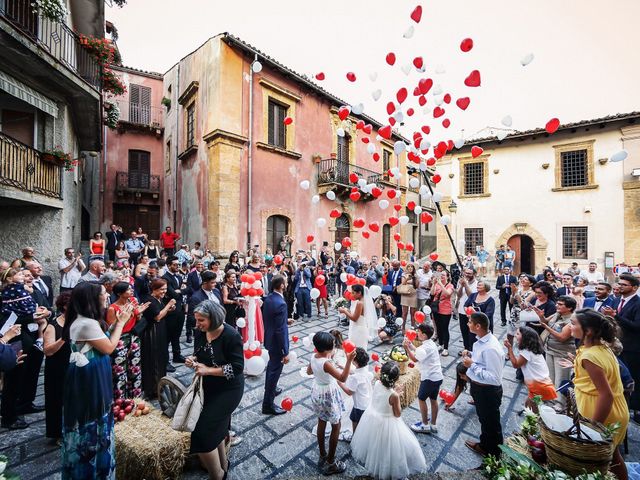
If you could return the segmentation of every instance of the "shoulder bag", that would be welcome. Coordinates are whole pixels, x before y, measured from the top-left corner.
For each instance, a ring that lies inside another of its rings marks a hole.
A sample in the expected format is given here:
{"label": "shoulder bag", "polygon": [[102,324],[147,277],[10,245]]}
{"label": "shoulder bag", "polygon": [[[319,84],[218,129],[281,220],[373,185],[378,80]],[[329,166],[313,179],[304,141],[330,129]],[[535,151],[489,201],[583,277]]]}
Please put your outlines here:
{"label": "shoulder bag", "polygon": [[172,422],[172,429],[185,432],[193,432],[195,428],[202,411],[204,402],[204,393],[202,387],[202,377],[196,375],[192,383],[180,400],[174,414]]}
{"label": "shoulder bag", "polygon": [[401,295],[405,295],[409,296],[414,294],[416,293],[416,289],[410,284],[402,284],[397,287],[397,293]]}

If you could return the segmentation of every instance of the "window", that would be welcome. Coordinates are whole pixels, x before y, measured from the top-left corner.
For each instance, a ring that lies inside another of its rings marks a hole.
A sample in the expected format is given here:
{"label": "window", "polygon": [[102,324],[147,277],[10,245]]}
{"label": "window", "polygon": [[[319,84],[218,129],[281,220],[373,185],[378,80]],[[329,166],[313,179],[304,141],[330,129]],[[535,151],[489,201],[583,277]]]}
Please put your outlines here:
{"label": "window", "polygon": [[350,138],[345,132],[345,136],[337,136],[337,158],[339,162],[349,163],[349,150]]}
{"label": "window", "polygon": [[561,152],[561,188],[571,187],[584,186],[589,184],[588,166],[587,159],[587,149],[573,151]]}
{"label": "window", "polygon": [[[336,229],[335,236],[335,243],[341,243],[343,238],[349,237],[350,233],[350,221],[348,216],[344,212],[341,216],[336,219],[335,225]],[[342,248],[339,253],[343,252],[345,248]]]}
{"label": "window", "polygon": [[388,224],[384,224],[382,231],[382,255],[390,259],[390,250],[391,226]]}
{"label": "window", "polygon": [[186,138],[187,142],[187,148],[195,145],[195,104],[193,103],[187,107],[186,115],[187,117],[187,134]]}
{"label": "window", "polygon": [[270,248],[274,253],[280,250],[280,243],[284,236],[289,233],[289,220],[287,217],[280,215],[274,215],[267,218],[267,248]]}
{"label": "window", "polygon": [[562,232],[562,238],[563,258],[582,259],[588,259],[588,227],[584,226],[573,226],[571,227],[563,227]]}
{"label": "window", "polygon": [[477,247],[484,244],[483,235],[483,228],[464,228],[464,234],[465,246],[466,252],[471,252],[475,253],[477,251]]}
{"label": "window", "polygon": [[405,215],[408,216],[410,225],[411,224],[417,224],[418,222],[417,216],[415,212],[407,208],[405,208]]}
{"label": "window", "polygon": [[391,154],[391,152],[387,150],[383,150],[383,164],[382,162],[383,177],[385,180],[389,180],[388,170],[389,171],[391,167],[392,152]]}
{"label": "window", "polygon": [[268,143],[279,148],[286,149],[286,127],[284,124],[284,120],[287,115],[287,106],[284,105],[270,98],[269,97],[268,110]]}
{"label": "window", "polygon": [[150,189],[150,153],[145,151],[133,150],[129,150],[128,169],[128,184],[129,188]]}
{"label": "window", "polygon": [[136,124],[147,125],[151,124],[151,88],[135,84],[129,84],[130,95],[129,100],[129,121]]}
{"label": "window", "polygon": [[464,176],[463,185],[463,195],[480,195],[485,193],[484,184],[484,162],[463,163],[463,178]]}
{"label": "window", "polygon": [[170,174],[171,170],[172,147],[172,143],[170,139],[166,142],[165,157],[165,172]]}

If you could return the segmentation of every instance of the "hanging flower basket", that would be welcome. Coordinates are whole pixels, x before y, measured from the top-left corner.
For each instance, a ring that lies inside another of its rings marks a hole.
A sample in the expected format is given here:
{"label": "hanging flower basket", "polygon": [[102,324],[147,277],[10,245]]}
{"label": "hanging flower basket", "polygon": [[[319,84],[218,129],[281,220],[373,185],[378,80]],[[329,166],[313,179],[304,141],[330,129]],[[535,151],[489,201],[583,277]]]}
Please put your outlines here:
{"label": "hanging flower basket", "polygon": [[120,110],[117,104],[113,102],[109,101],[105,101],[105,125],[111,129],[115,129],[118,124],[120,116]]}
{"label": "hanging flower basket", "polygon": [[38,13],[43,16],[43,17],[55,22],[64,22],[68,12],[64,3],[60,0],[33,0],[31,4],[33,11]]}
{"label": "hanging flower basket", "polygon": [[72,159],[71,154],[64,152],[60,146],[58,146],[53,149],[46,151],[41,155],[41,159],[45,162],[51,163],[59,166],[63,166],[66,171],[73,172],[75,168],[79,163],[79,159]]}

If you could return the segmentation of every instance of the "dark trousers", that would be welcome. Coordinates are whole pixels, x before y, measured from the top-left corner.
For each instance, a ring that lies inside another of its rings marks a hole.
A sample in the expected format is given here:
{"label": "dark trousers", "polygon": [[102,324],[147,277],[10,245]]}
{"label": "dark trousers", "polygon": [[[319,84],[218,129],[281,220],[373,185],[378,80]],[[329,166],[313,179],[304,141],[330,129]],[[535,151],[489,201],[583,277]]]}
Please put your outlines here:
{"label": "dark trousers", "polygon": [[265,390],[262,407],[265,408],[270,408],[274,406],[274,402],[277,384],[283,369],[282,356],[273,354],[270,354],[270,357],[266,367]]}
{"label": "dark trousers", "polygon": [[438,344],[443,346],[444,349],[448,349],[450,336],[449,331],[449,325],[451,318],[451,314],[444,314],[434,313],[433,315],[438,337]]}
{"label": "dark trousers", "polygon": [[174,358],[181,355],[180,338],[185,321],[185,316],[181,306],[174,312],[166,316],[167,324],[167,342],[171,347]]}
{"label": "dark trousers", "polygon": [[500,305],[501,323],[505,325],[507,321],[506,312],[508,306],[510,313],[511,309],[511,305],[508,297],[505,297],[501,295],[499,299],[500,301]]}
{"label": "dark trousers", "polygon": [[634,381],[636,386],[630,399],[629,406],[630,410],[640,410],[640,352],[634,351],[623,350],[620,356],[620,358],[627,367]]}
{"label": "dark trousers", "polygon": [[459,321],[459,325],[462,338],[465,350],[471,351],[472,348],[471,335],[470,331],[468,327],[468,317],[466,314],[462,314],[458,313]]}
{"label": "dark trousers", "polygon": [[186,334],[189,336],[193,335],[195,328],[195,317],[193,314],[193,312],[189,312],[187,315],[186,320]]}
{"label": "dark trousers", "polygon": [[166,253],[167,257],[171,257],[175,255],[175,247],[171,248],[164,248],[164,252]]}
{"label": "dark trousers", "polygon": [[306,315],[309,319],[311,316],[311,303],[310,292],[308,288],[300,288],[295,294],[297,302],[297,313],[300,318]]}
{"label": "dark trousers", "polygon": [[115,248],[112,249],[110,248],[107,249],[109,260],[116,262]]}
{"label": "dark trousers", "polygon": [[503,441],[502,428],[500,418],[500,407],[503,394],[503,390],[501,386],[495,386],[481,385],[471,381],[470,392],[475,404],[476,412],[478,416],[481,428],[480,441],[481,448],[487,453],[499,457],[501,453],[499,446]]}
{"label": "dark trousers", "polygon": [[17,366],[4,374],[4,380],[0,413],[3,423],[10,424],[14,422],[24,409],[28,408],[35,401],[39,374],[44,355],[41,351],[35,348],[31,348],[23,364]]}
{"label": "dark trousers", "polygon": [[395,293],[391,293],[391,297],[393,301],[393,303],[396,308],[396,317],[401,317],[402,315],[401,295],[397,293],[393,292]]}
{"label": "dark trousers", "polygon": [[135,266],[138,262],[138,260],[140,256],[140,252],[136,253],[130,253],[129,260],[128,260],[131,267]]}

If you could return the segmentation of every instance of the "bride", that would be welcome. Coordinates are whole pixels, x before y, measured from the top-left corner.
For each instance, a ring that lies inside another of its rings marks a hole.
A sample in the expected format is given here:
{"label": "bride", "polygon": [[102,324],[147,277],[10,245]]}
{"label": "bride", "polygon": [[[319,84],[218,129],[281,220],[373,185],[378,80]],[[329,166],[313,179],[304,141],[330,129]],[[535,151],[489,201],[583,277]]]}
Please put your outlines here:
{"label": "bride", "polygon": [[351,288],[353,301],[352,301],[350,310],[344,307],[339,309],[339,312],[345,315],[349,320],[349,327],[348,338],[356,347],[360,347],[367,350],[367,343],[377,335],[376,323],[377,319],[374,303],[369,293],[368,289],[360,285],[353,285]]}

